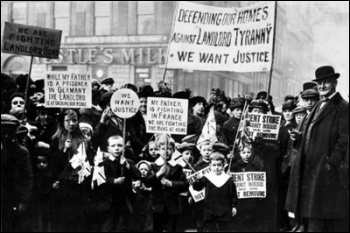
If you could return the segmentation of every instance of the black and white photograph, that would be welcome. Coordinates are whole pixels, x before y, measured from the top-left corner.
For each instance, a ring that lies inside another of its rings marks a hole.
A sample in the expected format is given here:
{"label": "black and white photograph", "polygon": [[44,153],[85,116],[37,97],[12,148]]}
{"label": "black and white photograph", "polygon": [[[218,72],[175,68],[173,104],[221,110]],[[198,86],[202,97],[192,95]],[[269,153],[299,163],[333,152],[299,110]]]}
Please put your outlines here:
{"label": "black and white photograph", "polygon": [[349,1],[1,1],[1,232],[349,232]]}

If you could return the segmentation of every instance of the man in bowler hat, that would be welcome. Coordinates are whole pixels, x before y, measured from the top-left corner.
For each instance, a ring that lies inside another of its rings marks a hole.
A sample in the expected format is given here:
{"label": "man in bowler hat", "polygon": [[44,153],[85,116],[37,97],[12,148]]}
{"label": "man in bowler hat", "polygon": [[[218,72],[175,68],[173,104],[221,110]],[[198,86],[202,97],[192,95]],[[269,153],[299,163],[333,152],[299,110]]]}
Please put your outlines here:
{"label": "man in bowler hat", "polygon": [[295,164],[292,169],[288,195],[286,205],[289,212],[300,214],[300,216],[308,221],[308,232],[348,232],[349,209],[347,204],[346,191],[340,184],[339,173],[339,168],[345,158],[348,147],[349,123],[349,105],[336,90],[339,73],[335,73],[333,67],[329,66],[324,66],[316,69],[316,79],[317,87],[320,94],[321,100],[313,109],[305,123],[305,129],[302,135],[299,149]]}

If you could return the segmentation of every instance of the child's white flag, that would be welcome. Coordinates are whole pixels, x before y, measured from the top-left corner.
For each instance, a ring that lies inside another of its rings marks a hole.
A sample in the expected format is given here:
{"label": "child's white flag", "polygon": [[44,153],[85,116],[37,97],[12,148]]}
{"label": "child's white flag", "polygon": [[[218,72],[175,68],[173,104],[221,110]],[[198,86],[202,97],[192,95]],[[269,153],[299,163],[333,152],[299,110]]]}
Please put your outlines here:
{"label": "child's white flag", "polygon": [[72,167],[75,169],[80,166],[84,163],[87,157],[86,155],[85,144],[86,143],[82,142],[79,147],[77,151],[77,154],[74,155],[70,161]]}
{"label": "child's white flag", "polygon": [[197,142],[197,146],[200,145],[203,141],[207,141],[208,140],[212,143],[214,143],[218,141],[216,134],[216,124],[214,110],[214,106],[213,106],[210,111],[208,115],[207,119],[203,127],[202,132]]}
{"label": "child's white flag", "polygon": [[104,183],[106,183],[105,170],[104,171],[103,158],[103,152],[98,148],[97,154],[95,157],[94,164],[95,164],[92,178],[92,182],[91,185],[93,190],[94,188],[95,180],[97,184],[97,186],[99,186]]}

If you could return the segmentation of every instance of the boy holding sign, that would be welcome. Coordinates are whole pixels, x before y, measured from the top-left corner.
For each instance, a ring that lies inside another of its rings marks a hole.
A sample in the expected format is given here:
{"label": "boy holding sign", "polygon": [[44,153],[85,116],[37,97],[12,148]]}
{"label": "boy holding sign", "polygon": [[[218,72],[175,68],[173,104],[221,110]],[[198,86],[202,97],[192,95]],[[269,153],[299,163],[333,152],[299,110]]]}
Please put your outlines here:
{"label": "boy holding sign", "polygon": [[207,174],[193,184],[193,188],[198,191],[205,188],[204,213],[205,228],[210,232],[216,232],[221,231],[226,232],[230,231],[229,227],[233,217],[236,215],[237,211],[236,207],[238,200],[237,193],[235,184],[231,176],[224,173],[224,169],[225,159],[224,155],[218,152],[213,152],[210,157],[210,164],[211,172]]}
{"label": "boy holding sign", "polygon": [[[254,210],[257,206],[257,199],[251,198],[246,199],[240,199],[240,212],[237,214],[236,223],[234,227],[234,230],[246,232],[252,232],[261,231],[256,227],[260,227],[259,226],[258,222],[256,222],[258,218],[257,218]],[[230,172],[242,174],[240,173],[244,172],[255,172],[259,171],[258,166],[252,162],[254,156],[254,152],[253,148],[251,144],[243,144],[239,146],[239,154],[241,158],[238,162],[233,165]],[[237,183],[237,187],[239,187],[238,185]]]}

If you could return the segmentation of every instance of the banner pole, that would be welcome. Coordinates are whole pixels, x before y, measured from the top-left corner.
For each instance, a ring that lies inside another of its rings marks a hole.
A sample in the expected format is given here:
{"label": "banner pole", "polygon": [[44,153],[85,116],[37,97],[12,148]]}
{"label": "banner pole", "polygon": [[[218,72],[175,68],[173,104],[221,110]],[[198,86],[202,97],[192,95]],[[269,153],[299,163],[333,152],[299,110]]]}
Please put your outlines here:
{"label": "banner pole", "polygon": [[268,86],[268,90],[266,98],[266,100],[268,100],[271,92],[271,85],[272,81],[273,71],[275,52],[276,35],[276,29],[277,15],[278,1],[275,1],[275,8],[274,31],[273,44],[272,57],[270,73],[269,81]]}
{"label": "banner pole", "polygon": [[171,33],[169,39],[168,47],[167,52],[165,63],[165,66],[163,74],[163,82],[165,82],[165,78],[167,69],[168,60],[170,48],[172,36],[173,34],[174,28],[176,17],[178,11],[179,1],[176,1],[175,13],[174,13],[172,26]]}
{"label": "banner pole", "polygon": [[31,76],[33,60],[34,57],[32,55],[31,58],[30,64],[28,77],[26,85],[25,97],[24,104],[24,112],[22,116],[22,122],[23,124],[27,113],[28,96],[29,86],[29,82],[31,78]]}

